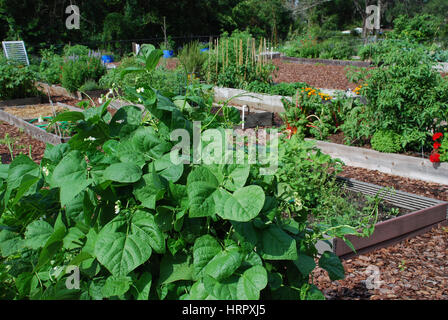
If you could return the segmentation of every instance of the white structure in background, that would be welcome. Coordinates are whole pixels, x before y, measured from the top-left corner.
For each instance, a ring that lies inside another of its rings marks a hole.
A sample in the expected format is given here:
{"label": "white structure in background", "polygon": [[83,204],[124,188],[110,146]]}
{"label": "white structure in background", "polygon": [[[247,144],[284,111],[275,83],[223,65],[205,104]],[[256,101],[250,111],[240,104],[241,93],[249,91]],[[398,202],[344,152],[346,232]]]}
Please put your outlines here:
{"label": "white structure in background", "polygon": [[3,41],[2,44],[5,55],[5,57],[9,60],[13,60],[24,64],[29,65],[29,61],[27,53],[24,42],[22,41]]}

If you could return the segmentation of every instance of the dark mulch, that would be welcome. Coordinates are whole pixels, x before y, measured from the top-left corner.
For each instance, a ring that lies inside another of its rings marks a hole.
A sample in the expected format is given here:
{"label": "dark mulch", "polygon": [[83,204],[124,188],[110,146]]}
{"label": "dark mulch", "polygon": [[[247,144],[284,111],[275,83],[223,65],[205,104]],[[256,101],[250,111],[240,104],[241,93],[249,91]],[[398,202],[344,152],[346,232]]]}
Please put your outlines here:
{"label": "dark mulch", "polygon": [[[0,139],[4,139],[7,133],[12,142],[13,148],[13,152],[14,158],[21,153],[28,155],[30,146],[31,146],[31,152],[33,160],[37,163],[39,163],[43,156],[46,147],[45,143],[38,140],[34,139],[17,128],[8,124],[4,122],[0,121]],[[1,160],[3,164],[10,163],[11,159],[10,152],[7,145],[2,142],[0,145],[0,152]]]}
{"label": "dark mulch", "polygon": [[274,59],[273,62],[278,68],[274,78],[274,82],[305,82],[311,86],[320,88],[346,90],[348,89],[352,90],[356,88],[356,84],[350,83],[346,76],[345,66],[339,66],[323,65],[319,64],[315,65],[307,64],[301,64],[284,61],[280,59]]}
{"label": "dark mulch", "polygon": [[[409,239],[390,247],[377,250],[371,253],[347,260],[343,262],[346,273],[346,279],[338,281],[331,281],[325,270],[318,268],[313,272],[314,282],[323,292],[327,299],[338,300],[448,300],[448,228],[442,226],[422,235]],[[368,289],[368,284],[375,284],[375,278],[379,281],[373,289]],[[378,272],[375,276],[375,266]]]}
{"label": "dark mulch", "polygon": [[[425,234],[401,242],[391,247],[376,250],[371,253],[356,257],[343,262],[346,273],[346,279],[339,281],[331,281],[325,271],[319,268],[315,270],[314,275],[315,283],[324,293],[328,299],[343,300],[448,300],[448,227],[440,226]],[[396,189],[448,202],[448,186],[399,177],[375,171],[346,166],[341,176],[375,184],[386,187],[391,186]],[[374,277],[373,272],[368,270],[369,266],[377,267],[379,271],[379,276],[378,280],[382,281],[377,289],[367,289],[367,285]]]}
{"label": "dark mulch", "polygon": [[444,201],[448,201],[448,185],[437,184],[413,179],[405,178],[376,171],[369,170],[355,167],[345,166],[343,172],[339,175],[347,178],[351,178],[385,187],[392,187],[398,190]]}

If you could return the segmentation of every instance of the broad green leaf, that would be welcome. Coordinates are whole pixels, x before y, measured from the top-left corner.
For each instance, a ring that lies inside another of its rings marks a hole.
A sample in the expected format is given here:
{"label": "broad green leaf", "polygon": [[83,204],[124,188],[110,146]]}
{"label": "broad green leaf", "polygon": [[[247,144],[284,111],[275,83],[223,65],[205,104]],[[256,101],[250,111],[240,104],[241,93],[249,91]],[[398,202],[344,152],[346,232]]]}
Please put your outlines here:
{"label": "broad green leaf", "polygon": [[182,280],[193,280],[193,268],[192,264],[191,257],[184,254],[178,254],[174,257],[170,254],[165,254],[162,259],[160,266],[160,273],[159,284],[167,284]]}
{"label": "broad green leaf", "polygon": [[301,289],[301,300],[326,300],[326,299],[324,295],[315,285],[305,284]]}
{"label": "broad green leaf", "polygon": [[138,230],[145,234],[147,236],[147,240],[151,246],[157,253],[161,254],[165,253],[165,239],[164,235],[156,223],[153,215],[149,213],[142,211],[137,211],[132,218],[132,229],[137,231]]}
{"label": "broad green leaf", "polygon": [[110,156],[117,156],[119,142],[115,140],[109,140],[104,143],[102,148],[106,154],[107,154]]}
{"label": "broad green leaf", "polygon": [[160,139],[158,135],[153,128],[147,127],[140,127],[133,135],[131,139],[132,144],[135,150],[146,156],[146,160],[157,159],[161,158],[163,155],[171,150],[171,144],[167,142]]}
{"label": "broad green leaf", "polygon": [[126,293],[130,288],[132,284],[132,280],[131,277],[123,276],[114,276],[112,275],[106,279],[105,283],[101,290],[103,298],[104,297],[105,298],[117,296],[120,296]]}
{"label": "broad green leaf", "polygon": [[9,164],[0,164],[0,179],[4,179],[6,180],[8,178]]}
{"label": "broad green leaf", "polygon": [[1,256],[6,257],[10,256],[19,252],[23,247],[24,246],[24,242],[22,238],[16,233],[12,232],[8,230],[1,230],[0,233],[0,252]]}
{"label": "broad green leaf", "polygon": [[189,204],[187,188],[186,185],[180,184],[175,184],[170,182],[169,184],[170,198],[177,206],[183,209],[188,209]]}
{"label": "broad green leaf", "polygon": [[214,257],[205,267],[203,272],[208,275],[219,281],[225,279],[229,277],[238,269],[242,262],[243,255],[239,251],[237,248],[231,248],[221,252]]}
{"label": "broad green leaf", "polygon": [[142,113],[141,109],[136,106],[124,106],[118,110],[112,118],[109,125],[110,131],[111,136],[116,137],[124,137],[128,136],[133,132],[138,129],[142,119]]}
{"label": "broad green leaf", "polygon": [[258,186],[249,186],[237,190],[232,196],[227,199],[224,206],[224,210],[217,213],[224,219],[240,222],[246,222],[250,221],[256,217],[260,212],[263,207],[265,199],[265,195],[262,188]]}
{"label": "broad green leaf", "polygon": [[194,283],[190,290],[187,300],[198,300],[196,301],[203,300],[208,300],[213,298],[206,290],[203,282],[198,281]]}
{"label": "broad green leaf", "polygon": [[231,191],[235,191],[239,189],[240,188],[244,187],[249,176],[250,170],[250,166],[248,165],[230,165],[225,168],[225,173],[227,177],[224,187]]}
{"label": "broad green leaf", "polygon": [[162,199],[165,193],[167,185],[163,179],[157,173],[151,172],[143,176],[136,186],[133,192],[137,200],[139,200],[144,207],[151,209],[155,209],[157,201]]}
{"label": "broad green leaf", "polygon": [[103,177],[108,180],[116,182],[125,183],[132,183],[136,182],[141,178],[142,174],[142,170],[137,165],[129,163],[115,163],[108,167],[104,172]]}
{"label": "broad green leaf", "polygon": [[16,287],[20,295],[26,297],[24,296],[29,296],[30,292],[37,287],[38,281],[36,275],[32,273],[28,272],[24,272],[19,275],[18,276],[15,282]]}
{"label": "broad green leaf", "polygon": [[55,145],[47,144],[46,147],[44,154],[44,159],[48,160],[54,165],[58,164],[69,151],[70,149],[70,145],[66,143]]}
{"label": "broad green leaf", "polygon": [[54,256],[56,254],[62,249],[63,245],[63,240],[66,234],[66,229],[61,227],[55,228],[55,230],[51,236],[47,240],[39,256],[38,264],[35,269],[39,269],[43,266],[50,262],[50,261]]}
{"label": "broad green leaf", "polygon": [[189,216],[193,218],[211,216],[216,213],[214,194],[215,192],[219,192],[217,179],[211,171],[202,167],[198,167],[190,173],[187,179],[187,187],[190,204]]}
{"label": "broad green leaf", "polygon": [[345,271],[343,266],[339,257],[332,252],[328,251],[327,251],[322,254],[322,255],[319,260],[319,267],[323,268],[324,269],[328,272],[329,276],[332,281],[344,279],[345,275]]}
{"label": "broad green leaf", "polygon": [[149,299],[149,295],[152,283],[152,275],[145,271],[135,283],[135,287],[134,290],[136,291],[135,298],[137,300],[147,300]]}
{"label": "broad green leaf", "polygon": [[109,270],[113,275],[120,276],[125,276],[148,260],[151,255],[152,251],[151,247],[148,242],[147,236],[142,231],[127,232],[127,223],[125,217],[119,216],[104,227],[99,233],[95,245],[95,254],[99,262]]}
{"label": "broad green leaf", "polygon": [[206,291],[210,296],[209,299],[220,300],[238,300],[237,292],[237,288],[239,277],[234,275],[226,279],[219,281],[210,276],[204,275],[204,287]]}
{"label": "broad green leaf", "polygon": [[[40,180],[39,177],[29,176],[31,175],[25,175],[22,180],[21,183],[20,187],[18,189],[15,197],[12,204],[13,205],[17,204],[23,196],[27,194],[31,187],[37,183]],[[32,193],[34,193],[33,190]]]}
{"label": "broad green leaf", "polygon": [[238,281],[237,290],[238,299],[243,300],[258,300],[260,297],[260,291],[264,289],[267,285],[268,281],[267,273],[265,268],[261,266],[255,266],[245,271]]}
{"label": "broad green leaf", "polygon": [[40,173],[40,169],[38,165],[28,157],[24,155],[18,155],[9,166],[7,182],[9,191],[10,190],[18,188],[21,184],[25,176],[29,176],[38,177]]}
{"label": "broad green leaf", "polygon": [[298,259],[297,249],[295,240],[280,228],[276,225],[271,224],[268,228],[263,231],[262,236],[262,258],[269,260],[294,260]]}
{"label": "broad green leaf", "polygon": [[81,247],[80,243],[81,241],[85,236],[85,235],[79,228],[75,227],[68,229],[68,232],[63,241],[63,248],[68,250],[72,250]]}
{"label": "broad green leaf", "polygon": [[59,114],[51,120],[50,126],[59,121],[65,121],[74,122],[85,119],[84,115],[82,112],[72,111],[67,111],[69,112],[64,112]]}
{"label": "broad green leaf", "polygon": [[80,151],[75,150],[67,154],[56,167],[53,173],[52,180],[53,185],[60,188],[61,205],[64,205],[68,203],[77,195],[91,184],[92,180],[87,180],[87,165],[83,155],[82,155]]}
{"label": "broad green leaf", "polygon": [[183,173],[184,169],[184,165],[182,164],[176,165],[171,162],[170,157],[170,153],[166,154],[161,158],[157,159],[154,163],[156,171],[163,177],[167,180],[174,183],[178,181],[181,177]]}
{"label": "broad green leaf", "polygon": [[48,223],[44,221],[40,220],[36,220],[27,226],[25,234],[25,246],[35,250],[43,247],[54,231],[53,227]]}
{"label": "broad green leaf", "polygon": [[153,49],[146,57],[146,69],[150,72],[154,71],[158,64],[160,59],[163,55],[163,51],[159,49]]}
{"label": "broad green leaf", "polygon": [[314,260],[315,259],[311,257],[306,255],[300,254],[298,257],[298,259],[294,261],[294,263],[304,277],[308,277],[311,272],[313,271],[316,266],[316,264]]}
{"label": "broad green leaf", "polygon": [[216,239],[209,235],[206,235],[201,237],[196,240],[193,249],[193,255],[194,273],[196,278],[200,278],[206,265],[218,254],[223,250],[219,243]]}

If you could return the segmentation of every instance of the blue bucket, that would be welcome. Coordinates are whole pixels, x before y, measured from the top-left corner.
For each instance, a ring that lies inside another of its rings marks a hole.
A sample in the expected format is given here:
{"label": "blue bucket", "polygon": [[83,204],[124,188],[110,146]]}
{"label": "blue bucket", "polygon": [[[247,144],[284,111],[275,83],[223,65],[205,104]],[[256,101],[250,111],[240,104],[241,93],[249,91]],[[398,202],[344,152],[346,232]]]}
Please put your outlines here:
{"label": "blue bucket", "polygon": [[110,63],[114,62],[114,60],[112,56],[108,55],[103,55],[101,58],[102,62],[105,63]]}
{"label": "blue bucket", "polygon": [[165,58],[172,58],[174,55],[174,51],[172,50],[163,50],[164,55],[162,56]]}

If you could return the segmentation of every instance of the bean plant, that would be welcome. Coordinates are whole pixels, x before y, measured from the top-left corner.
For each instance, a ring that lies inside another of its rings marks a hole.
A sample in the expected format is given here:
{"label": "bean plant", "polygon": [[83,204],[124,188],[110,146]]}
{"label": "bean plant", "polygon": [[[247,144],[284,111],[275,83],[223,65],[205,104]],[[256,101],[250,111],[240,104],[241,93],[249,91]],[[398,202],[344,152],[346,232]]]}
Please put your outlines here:
{"label": "bean plant", "polygon": [[[40,165],[23,155],[17,156],[10,165],[0,165],[0,299],[194,299],[325,299],[323,295],[312,282],[311,274],[317,265],[328,271],[331,281],[344,278],[344,269],[338,257],[329,251],[319,255],[315,243],[326,235],[343,237],[347,234],[359,234],[356,229],[348,226],[308,227],[306,214],[290,196],[285,196],[285,183],[279,173],[260,175],[261,164],[176,164],[169,160],[174,143],[170,138],[171,131],[182,128],[191,132],[192,122],[173,100],[150,88],[129,87],[125,90],[129,99],[139,99],[145,110],[131,104],[120,109],[112,116],[109,112],[110,100],[99,106],[79,112],[68,112],[57,116],[54,121],[69,121],[76,125],[75,134],[67,143],[47,147]],[[146,73],[154,70],[162,53],[152,48],[145,53]],[[143,121],[143,113],[150,115],[151,121]],[[79,276],[78,284],[71,276],[77,272]],[[312,170],[322,170],[323,161]],[[300,215],[288,215],[287,212],[300,212]],[[287,164],[291,157],[283,157]]]}

